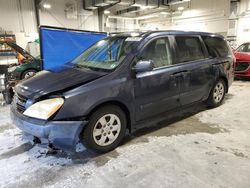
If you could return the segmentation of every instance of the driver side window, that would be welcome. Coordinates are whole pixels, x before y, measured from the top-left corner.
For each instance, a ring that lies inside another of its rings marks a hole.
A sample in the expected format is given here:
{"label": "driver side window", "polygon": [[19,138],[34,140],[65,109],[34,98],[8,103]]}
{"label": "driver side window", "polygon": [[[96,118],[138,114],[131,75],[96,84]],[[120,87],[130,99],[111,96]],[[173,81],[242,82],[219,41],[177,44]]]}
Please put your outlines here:
{"label": "driver side window", "polygon": [[243,44],[243,45],[239,47],[237,51],[242,52],[250,52],[250,44],[249,43],[247,44]]}
{"label": "driver side window", "polygon": [[139,60],[143,60],[147,61],[151,60],[153,62],[154,68],[158,68],[163,67],[170,65],[172,65],[172,60],[171,55],[168,38],[160,38],[152,41],[145,47],[143,51],[139,57]]}

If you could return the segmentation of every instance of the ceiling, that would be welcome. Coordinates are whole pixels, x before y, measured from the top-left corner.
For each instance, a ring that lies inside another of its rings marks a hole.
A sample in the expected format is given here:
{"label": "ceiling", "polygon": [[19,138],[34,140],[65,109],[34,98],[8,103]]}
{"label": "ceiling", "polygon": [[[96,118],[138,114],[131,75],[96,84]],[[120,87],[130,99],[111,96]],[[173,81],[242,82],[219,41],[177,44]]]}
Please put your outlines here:
{"label": "ceiling", "polygon": [[171,12],[177,11],[179,7],[183,7],[184,8],[188,6],[191,0],[85,0],[84,3],[84,8],[88,10],[99,9],[104,11],[104,14],[106,14],[109,16],[114,16],[129,17],[134,18],[140,16],[144,16],[149,14],[153,14],[160,11]]}

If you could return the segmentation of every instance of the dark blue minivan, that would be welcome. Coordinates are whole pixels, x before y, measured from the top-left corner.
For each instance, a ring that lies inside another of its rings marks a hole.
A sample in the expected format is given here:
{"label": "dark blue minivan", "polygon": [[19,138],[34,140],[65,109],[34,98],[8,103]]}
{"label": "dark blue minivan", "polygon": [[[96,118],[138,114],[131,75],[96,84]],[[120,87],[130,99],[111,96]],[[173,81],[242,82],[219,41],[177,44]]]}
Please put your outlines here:
{"label": "dark blue minivan", "polygon": [[197,32],[167,31],[157,31],[153,32],[114,34],[96,43],[72,61],[52,71],[42,71],[34,77],[17,85],[15,89],[15,95],[11,110],[12,118],[17,127],[39,139],[46,138],[52,145],[66,150],[75,146],[78,142],[82,142],[85,146],[100,152],[107,152],[117,147],[124,137],[126,130],[130,132],[168,118],[171,112],[196,103],[204,101],[211,107],[216,107],[221,104],[233,80],[234,56],[230,48],[222,36],[216,34]]}

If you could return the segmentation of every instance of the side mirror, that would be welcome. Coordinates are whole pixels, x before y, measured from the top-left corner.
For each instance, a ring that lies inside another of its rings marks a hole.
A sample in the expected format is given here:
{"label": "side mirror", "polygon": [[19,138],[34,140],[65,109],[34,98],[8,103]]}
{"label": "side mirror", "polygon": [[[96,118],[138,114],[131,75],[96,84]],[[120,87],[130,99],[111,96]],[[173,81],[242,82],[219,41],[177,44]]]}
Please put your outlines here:
{"label": "side mirror", "polygon": [[143,60],[142,60],[138,62],[137,63],[134,68],[135,72],[138,73],[146,72],[151,71],[155,68],[154,67],[152,60],[147,61]]}

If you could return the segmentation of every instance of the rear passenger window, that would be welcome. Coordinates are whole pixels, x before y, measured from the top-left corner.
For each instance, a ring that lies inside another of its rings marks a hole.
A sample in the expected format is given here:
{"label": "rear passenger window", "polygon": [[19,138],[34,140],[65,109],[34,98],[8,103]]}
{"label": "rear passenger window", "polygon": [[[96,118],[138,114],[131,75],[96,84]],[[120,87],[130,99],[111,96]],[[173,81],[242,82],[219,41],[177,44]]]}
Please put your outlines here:
{"label": "rear passenger window", "polygon": [[204,58],[205,57],[203,52],[200,40],[198,37],[190,37],[182,36],[179,36],[175,37],[178,49],[179,59],[180,63],[185,62],[199,60]]}
{"label": "rear passenger window", "polygon": [[167,66],[172,64],[172,60],[170,51],[168,38],[160,38],[150,42],[144,49],[142,53],[139,57],[140,60],[152,60],[155,68],[158,68]]}
{"label": "rear passenger window", "polygon": [[230,51],[228,47],[227,42],[221,38],[215,37],[205,36],[207,37],[202,37],[207,48],[210,56],[214,58],[219,57],[227,57],[229,55]]}

